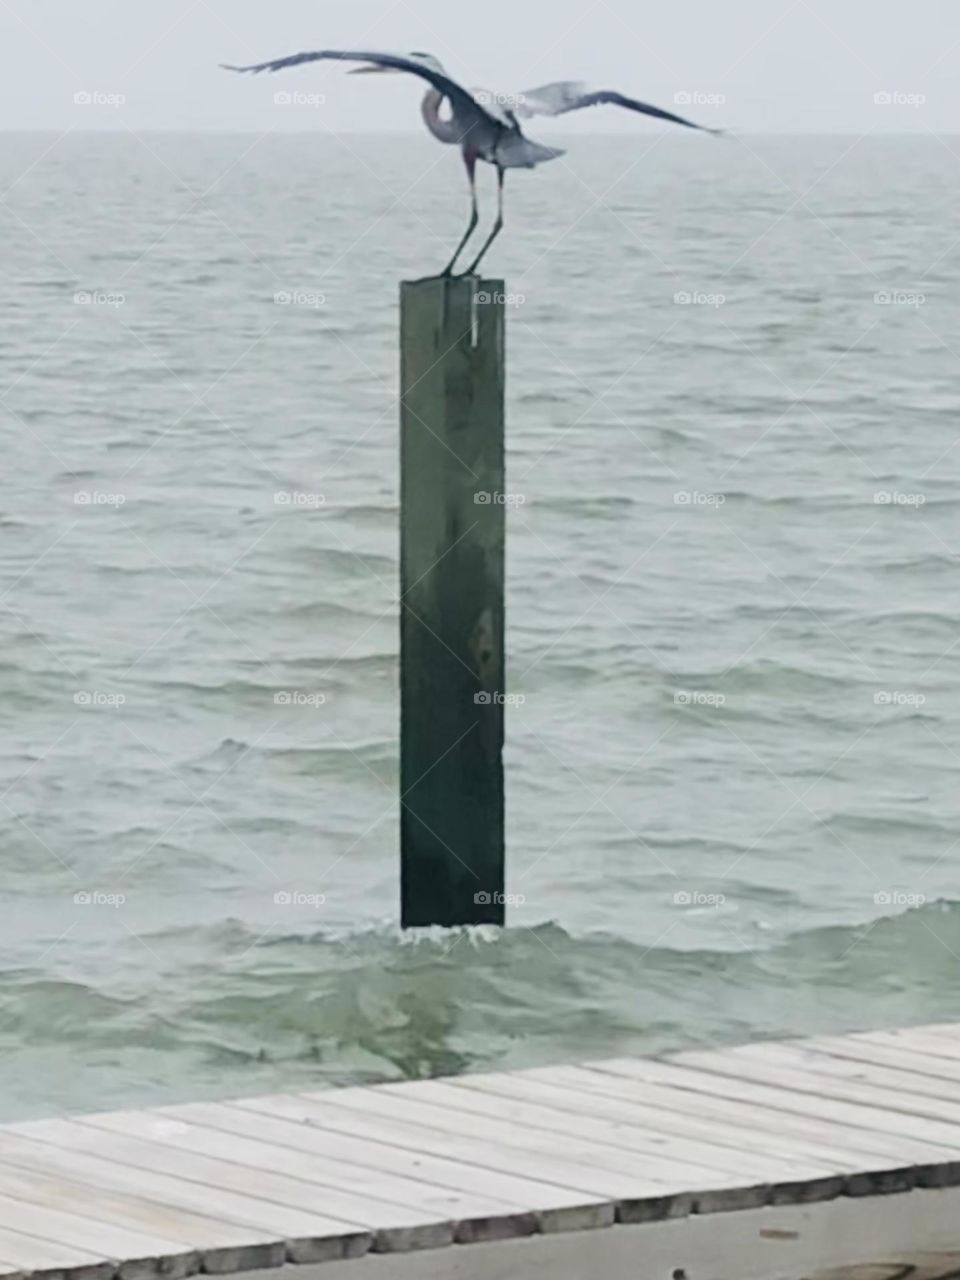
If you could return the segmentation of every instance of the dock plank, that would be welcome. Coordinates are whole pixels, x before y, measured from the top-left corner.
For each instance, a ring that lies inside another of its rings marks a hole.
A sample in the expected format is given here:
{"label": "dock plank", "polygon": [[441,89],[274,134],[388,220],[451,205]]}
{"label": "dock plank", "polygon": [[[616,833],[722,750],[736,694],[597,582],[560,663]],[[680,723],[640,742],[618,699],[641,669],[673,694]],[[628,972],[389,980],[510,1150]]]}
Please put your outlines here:
{"label": "dock plank", "polygon": [[724,1093],[735,1098],[760,1102],[774,1110],[806,1116],[812,1114],[836,1120],[849,1127],[898,1136],[910,1140],[922,1139],[947,1153],[960,1154],[960,1132],[954,1126],[868,1104],[862,1099],[856,1103],[826,1095],[800,1073],[762,1067],[745,1060],[738,1070],[726,1059],[711,1059],[708,1066],[699,1068],[689,1059],[682,1062],[678,1059],[661,1062],[647,1060],[619,1059],[592,1064],[592,1068],[610,1073],[666,1081],[686,1090]]}
{"label": "dock plank", "polygon": [[954,1037],[946,1036],[934,1028],[923,1028],[911,1030],[909,1036],[899,1031],[888,1031],[863,1038],[880,1038],[881,1042],[908,1047],[914,1051],[938,1060],[960,1061],[960,1042]]}
{"label": "dock plank", "polygon": [[250,1247],[249,1266],[274,1266],[289,1261],[323,1260],[329,1254],[349,1257],[370,1247],[371,1234],[360,1225],[324,1216],[319,1210],[315,1191],[296,1180],[262,1172],[253,1180],[248,1171],[223,1161],[184,1158],[182,1154],[161,1145],[129,1139],[77,1121],[36,1121],[0,1129],[0,1157],[8,1163],[25,1164],[37,1170],[60,1169],[88,1179],[91,1185],[131,1191],[163,1203],[189,1207],[232,1224],[254,1226],[267,1234],[270,1243]]}
{"label": "dock plank", "polygon": [[275,1244],[275,1238],[264,1232],[233,1226],[227,1221],[203,1216],[185,1208],[131,1194],[128,1178],[123,1191],[102,1185],[91,1185],[86,1179],[90,1172],[89,1161],[74,1169],[74,1177],[65,1176],[61,1171],[48,1169],[42,1172],[28,1166],[0,1162],[0,1192],[15,1199],[50,1208],[68,1208],[73,1212],[120,1226],[137,1227],[149,1234],[165,1237],[204,1254],[205,1270],[236,1270],[261,1266]]}
{"label": "dock plank", "polygon": [[[953,1145],[960,1142],[960,1103],[924,1097],[892,1087],[843,1078],[825,1067],[814,1067],[801,1059],[804,1051],[781,1044],[760,1044],[722,1052],[678,1054],[671,1060],[676,1066],[694,1068],[767,1083],[795,1092],[834,1099],[841,1103],[882,1111],[886,1116],[897,1115],[933,1122],[940,1141]],[[917,1132],[923,1132],[918,1123]]]}
{"label": "dock plank", "polygon": [[319,1156],[306,1157],[287,1147],[190,1123],[173,1115],[174,1109],[159,1109],[155,1112],[132,1111],[84,1116],[83,1125],[128,1137],[137,1138],[152,1146],[169,1146],[182,1153],[186,1167],[199,1169],[206,1176],[211,1176],[210,1158],[219,1164],[212,1176],[223,1176],[224,1166],[231,1166],[233,1181],[254,1196],[265,1175],[271,1174],[294,1186],[295,1203],[304,1208],[311,1202],[316,1211],[358,1228],[376,1229],[373,1248],[382,1251],[438,1247],[453,1242],[453,1226],[448,1210],[455,1205],[452,1195],[446,1204],[423,1210],[379,1195],[383,1185],[371,1182],[366,1192],[361,1184],[355,1191],[343,1189],[357,1182],[349,1170]]}
{"label": "dock plank", "polygon": [[525,1134],[505,1125],[492,1134],[489,1125],[471,1122],[477,1118],[466,1115],[455,1131],[446,1125],[446,1117],[414,1103],[381,1096],[381,1086],[370,1089],[353,1089],[298,1096],[297,1102],[287,1105],[299,1107],[305,1118],[321,1121],[329,1115],[328,1106],[336,1106],[341,1124],[350,1123],[356,1132],[408,1150],[451,1158],[461,1164],[475,1164],[494,1173],[554,1183],[567,1191],[599,1198],[602,1204],[614,1205],[618,1194],[641,1190],[653,1195],[676,1194],[682,1184],[654,1181],[634,1160],[630,1170],[578,1163],[574,1154],[554,1141],[538,1145],[534,1137],[527,1146]]}
{"label": "dock plank", "polygon": [[67,1274],[75,1280],[109,1280],[116,1275],[117,1265],[113,1260],[81,1249],[68,1247],[7,1228],[0,1228],[0,1250],[12,1275],[19,1273],[23,1275]]}
{"label": "dock plank", "polygon": [[184,1246],[183,1242],[153,1235],[75,1213],[66,1208],[34,1203],[0,1193],[0,1229],[20,1232],[59,1246],[83,1250],[93,1256],[124,1259],[118,1273],[126,1280],[145,1280],[162,1274],[178,1280],[199,1270],[199,1258],[195,1251]]}
{"label": "dock plank", "polygon": [[805,1106],[794,1111],[782,1109],[782,1096],[742,1086],[723,1077],[677,1071],[668,1062],[644,1061],[642,1071],[618,1070],[608,1062],[575,1067],[538,1068],[521,1074],[525,1078],[553,1084],[565,1084],[591,1098],[595,1095],[658,1107],[667,1125],[675,1114],[718,1120],[739,1128],[746,1141],[767,1140],[772,1136],[821,1142],[830,1150],[850,1152],[868,1170],[878,1157],[882,1166],[935,1164],[943,1160],[943,1146],[880,1131],[867,1130]]}
{"label": "dock plank", "polygon": [[[462,1111],[457,1113],[414,1097],[410,1090],[399,1094],[387,1086],[339,1091],[337,1103],[408,1130],[411,1142],[429,1143],[432,1151],[440,1147],[460,1160],[473,1159],[510,1173],[528,1169],[541,1177],[607,1195],[618,1203],[618,1214],[635,1211],[638,1190],[642,1198],[688,1198],[693,1189],[715,1208],[763,1203],[770,1192],[762,1175],[751,1177],[707,1169],[697,1170],[661,1155],[635,1154],[582,1138],[550,1132]],[[321,1103],[323,1094],[305,1095]],[[686,1211],[682,1199],[674,1211]]]}
{"label": "dock plank", "polygon": [[[650,1126],[651,1112],[635,1106],[632,1115],[627,1107],[621,1107],[615,1120],[595,1106],[586,1116],[577,1109],[557,1108],[556,1097],[543,1086],[529,1083],[517,1085],[514,1074],[472,1076],[451,1082],[435,1081],[385,1087],[377,1093],[402,1097],[412,1096],[452,1112],[454,1126],[465,1110],[489,1119],[499,1119],[555,1134],[570,1135],[666,1161],[668,1167],[690,1182],[708,1172],[773,1181],[816,1179],[835,1172],[821,1160],[792,1159],[780,1152],[745,1150],[742,1144],[738,1147],[710,1144],[700,1127],[696,1141],[689,1134],[698,1127],[692,1123],[686,1134],[682,1123],[665,1132]],[[521,1098],[510,1096],[515,1086],[520,1088]]]}
{"label": "dock plank", "polygon": [[[776,1206],[813,1213],[895,1191],[955,1205],[960,1186],[960,1028],[937,1026],[689,1051],[657,1059],[613,1058],[576,1065],[112,1112],[0,1126],[0,1280],[184,1280],[194,1273],[268,1275],[289,1263],[331,1265],[330,1275],[413,1276],[421,1265],[403,1254],[448,1255],[449,1248],[541,1250],[538,1256],[563,1259],[566,1251],[548,1252],[544,1241],[654,1230],[653,1223],[714,1213],[771,1214]],[[423,1267],[423,1276],[481,1275],[452,1261]]]}
{"label": "dock plank", "polygon": [[[212,1130],[219,1150],[235,1149],[249,1161],[252,1152],[244,1145],[250,1138],[277,1151],[277,1160],[298,1177],[339,1178],[341,1185],[380,1200],[375,1204],[365,1203],[365,1211],[372,1215],[389,1213],[394,1203],[416,1214],[421,1222],[455,1222],[455,1234],[471,1239],[509,1238],[533,1233],[537,1226],[528,1207],[475,1190],[465,1192],[450,1185],[412,1177],[408,1168],[402,1175],[388,1168],[388,1149],[381,1144],[382,1160],[374,1143],[367,1144],[365,1164],[355,1161],[356,1149],[340,1135],[319,1129],[294,1116],[208,1103],[169,1108],[165,1114],[187,1122],[201,1135]],[[212,1139],[200,1136],[207,1147]]]}
{"label": "dock plank", "polygon": [[935,1057],[924,1050],[924,1042],[915,1040],[908,1046],[867,1036],[848,1036],[818,1037],[800,1043],[809,1049],[852,1061],[867,1062],[909,1072],[915,1077],[929,1077],[953,1082],[960,1093],[960,1059],[952,1060],[942,1057]]}
{"label": "dock plank", "polygon": [[[740,1055],[812,1073],[814,1077],[825,1075],[891,1091],[899,1096],[902,1110],[911,1110],[919,1104],[919,1114],[932,1114],[936,1117],[954,1108],[960,1117],[960,1083],[925,1075],[898,1067],[833,1054],[818,1041],[764,1044],[746,1047],[735,1051]],[[950,1103],[950,1107],[938,1109],[938,1102]]]}
{"label": "dock plank", "polygon": [[450,1158],[438,1157],[390,1140],[395,1136],[387,1125],[374,1126],[375,1138],[367,1136],[371,1131],[364,1117],[345,1109],[293,1095],[276,1095],[240,1100],[232,1105],[243,1111],[253,1111],[305,1125],[326,1135],[326,1150],[340,1160],[365,1167],[402,1174],[436,1185],[494,1198],[513,1213],[533,1213],[541,1231],[581,1230],[613,1223],[614,1205],[607,1199],[525,1177],[521,1177]]}
{"label": "dock plank", "polygon": [[[817,1135],[800,1137],[780,1129],[768,1132],[743,1125],[743,1115],[731,1115],[728,1108],[719,1120],[717,1111],[699,1107],[695,1113],[690,1108],[689,1097],[676,1092],[665,1099],[674,1106],[672,1110],[664,1107],[664,1091],[655,1091],[652,1096],[628,1098],[624,1092],[615,1097],[577,1087],[576,1082],[562,1083],[558,1080],[530,1079],[524,1073],[460,1077],[449,1082],[468,1100],[475,1092],[491,1093],[511,1108],[525,1108],[530,1100],[556,1112],[555,1128],[600,1119],[618,1131],[634,1126],[658,1135],[659,1139],[670,1144],[675,1135],[691,1138],[711,1149],[720,1147],[739,1165],[753,1167],[757,1151],[777,1161],[782,1173],[815,1162],[823,1168],[839,1171],[859,1170],[871,1161],[871,1154],[816,1140]],[[879,1167],[885,1163],[882,1156],[873,1156]]]}

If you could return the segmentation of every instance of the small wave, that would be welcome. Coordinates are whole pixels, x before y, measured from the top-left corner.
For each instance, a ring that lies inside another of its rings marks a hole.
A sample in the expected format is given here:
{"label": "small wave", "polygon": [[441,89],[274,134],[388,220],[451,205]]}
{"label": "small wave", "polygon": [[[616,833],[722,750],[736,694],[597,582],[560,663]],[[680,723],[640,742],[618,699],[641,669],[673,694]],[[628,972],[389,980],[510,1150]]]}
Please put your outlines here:
{"label": "small wave", "polygon": [[235,762],[247,756],[257,756],[263,759],[271,759],[290,768],[295,772],[310,775],[322,775],[341,773],[346,769],[353,771],[362,765],[397,768],[399,760],[398,746],[395,741],[383,739],[335,742],[331,745],[297,746],[271,746],[262,741],[249,742],[229,737],[222,740],[218,747],[194,763]]}
{"label": "small wave", "polygon": [[299,747],[268,747],[263,751],[265,755],[291,767],[295,772],[309,775],[339,773],[345,768],[355,772],[357,766],[367,766],[382,771],[387,765],[392,771],[399,767],[399,755],[397,743],[391,740],[374,739],[352,743],[347,741],[330,746]]}
{"label": "small wave", "polygon": [[291,670],[291,681],[294,677],[308,680],[313,677],[324,679],[334,675],[346,685],[354,688],[368,680],[395,679],[399,660],[398,650],[378,652],[357,656],[343,656],[332,651],[328,656],[319,655],[303,656],[293,660],[287,660],[284,665]]}
{"label": "small wave", "polygon": [[759,507],[773,509],[832,510],[863,506],[863,496],[848,490],[829,493],[763,494],[752,491],[727,489],[723,491],[727,503],[753,504]]}
{"label": "small wave", "polygon": [[383,527],[394,528],[399,518],[400,509],[398,504],[393,503],[384,505],[362,504],[354,504],[338,507],[330,506],[324,507],[324,512],[328,519],[355,521]]}
{"label": "small wave", "polygon": [[844,669],[832,672],[823,667],[769,659],[758,659],[717,670],[704,669],[677,673],[677,688],[710,689],[730,693],[767,693],[780,697],[785,694],[806,694],[832,690],[849,692],[852,686],[860,685],[872,689],[876,683],[868,673],[858,680],[856,670]]}
{"label": "small wave", "polygon": [[555,498],[538,500],[538,510],[551,511],[564,514],[603,517],[618,517],[636,506],[635,500],[628,497],[611,495],[585,498],[568,496],[560,496]]}
{"label": "small wave", "polygon": [[895,624],[899,627],[922,628],[926,631],[937,630],[952,638],[955,637],[960,618],[956,613],[939,610],[902,609],[881,611],[865,615],[858,619],[861,626],[871,630]]}
{"label": "small wave", "polygon": [[260,702],[267,701],[272,704],[275,694],[283,691],[273,683],[237,680],[228,680],[208,682],[188,679],[161,679],[145,682],[148,686],[163,692],[164,697],[186,696],[191,697],[198,695],[234,702],[253,700]]}
{"label": "small wave", "polygon": [[272,617],[299,623],[313,622],[323,625],[337,620],[352,621],[377,621],[383,619],[383,610],[375,608],[358,608],[327,601],[311,601],[282,609],[272,613]]}
{"label": "small wave", "polygon": [[946,553],[933,550],[922,554],[887,560],[879,566],[880,573],[895,574],[903,572],[913,574],[933,569],[940,570],[947,568],[956,570],[956,555]]}
{"label": "small wave", "polygon": [[863,813],[844,811],[833,811],[818,818],[820,824],[832,830],[838,830],[846,834],[866,836],[875,839],[912,842],[931,835],[956,841],[955,823],[948,819],[942,821],[932,816],[924,809],[908,817],[899,814]]}

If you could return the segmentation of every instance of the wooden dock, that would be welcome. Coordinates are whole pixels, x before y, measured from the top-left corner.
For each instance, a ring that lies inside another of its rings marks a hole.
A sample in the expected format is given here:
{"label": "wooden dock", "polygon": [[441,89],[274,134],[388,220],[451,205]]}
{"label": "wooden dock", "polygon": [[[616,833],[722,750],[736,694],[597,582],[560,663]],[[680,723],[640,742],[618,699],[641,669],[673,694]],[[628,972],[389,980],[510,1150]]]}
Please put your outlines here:
{"label": "wooden dock", "polygon": [[692,1280],[855,1275],[867,1280],[960,1274],[960,1024],[679,1053],[663,1059],[610,1059],[581,1065],[76,1116],[0,1126],[0,1277],[63,1276],[75,1280],[127,1280],[287,1268],[297,1280],[352,1280],[568,1278],[685,1276]]}

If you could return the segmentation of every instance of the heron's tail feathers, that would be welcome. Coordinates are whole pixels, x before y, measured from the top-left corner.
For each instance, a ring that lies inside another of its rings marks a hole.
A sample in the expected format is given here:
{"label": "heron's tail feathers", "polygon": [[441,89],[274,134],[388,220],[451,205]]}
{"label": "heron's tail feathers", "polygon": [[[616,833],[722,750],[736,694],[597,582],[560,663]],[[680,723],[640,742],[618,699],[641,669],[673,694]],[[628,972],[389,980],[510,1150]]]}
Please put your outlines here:
{"label": "heron's tail feathers", "polygon": [[541,145],[516,133],[507,137],[500,142],[497,148],[497,163],[504,168],[532,168],[565,155],[564,150]]}

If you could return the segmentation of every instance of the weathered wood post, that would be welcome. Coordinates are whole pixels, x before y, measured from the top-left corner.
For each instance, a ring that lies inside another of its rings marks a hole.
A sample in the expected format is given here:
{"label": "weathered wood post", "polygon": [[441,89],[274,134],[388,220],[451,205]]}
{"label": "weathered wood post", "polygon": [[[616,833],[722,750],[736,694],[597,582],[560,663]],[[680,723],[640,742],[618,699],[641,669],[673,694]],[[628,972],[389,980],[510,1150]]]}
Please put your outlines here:
{"label": "weathered wood post", "polygon": [[401,926],[504,923],[504,802],[502,752],[504,737],[504,282],[471,277],[403,282],[401,290]]}

